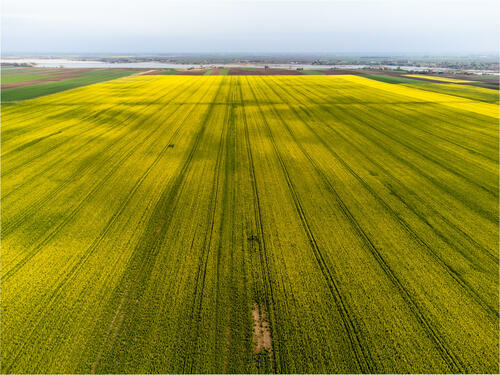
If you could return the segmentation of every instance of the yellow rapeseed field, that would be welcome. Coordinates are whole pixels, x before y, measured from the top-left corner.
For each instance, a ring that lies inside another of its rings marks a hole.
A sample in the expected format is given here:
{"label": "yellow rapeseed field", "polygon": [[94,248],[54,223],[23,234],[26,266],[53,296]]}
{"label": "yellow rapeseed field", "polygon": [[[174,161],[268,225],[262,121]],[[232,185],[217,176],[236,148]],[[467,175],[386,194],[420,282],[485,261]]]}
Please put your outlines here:
{"label": "yellow rapeseed field", "polygon": [[498,371],[498,167],[499,105],[356,76],[136,76],[108,81],[2,107],[1,171],[2,175],[1,356],[3,373],[463,373],[494,373]]}

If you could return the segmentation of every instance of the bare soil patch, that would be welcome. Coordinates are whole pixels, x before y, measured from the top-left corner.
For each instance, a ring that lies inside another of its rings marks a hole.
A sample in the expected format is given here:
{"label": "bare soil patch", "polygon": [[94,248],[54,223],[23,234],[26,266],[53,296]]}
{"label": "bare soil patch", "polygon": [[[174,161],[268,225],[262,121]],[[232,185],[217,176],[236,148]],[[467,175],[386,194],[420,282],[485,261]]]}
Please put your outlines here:
{"label": "bare soil patch", "polygon": [[256,354],[263,353],[268,353],[272,356],[272,343],[271,332],[268,320],[267,312],[264,307],[254,302],[252,313],[253,321],[253,333],[254,351]]}

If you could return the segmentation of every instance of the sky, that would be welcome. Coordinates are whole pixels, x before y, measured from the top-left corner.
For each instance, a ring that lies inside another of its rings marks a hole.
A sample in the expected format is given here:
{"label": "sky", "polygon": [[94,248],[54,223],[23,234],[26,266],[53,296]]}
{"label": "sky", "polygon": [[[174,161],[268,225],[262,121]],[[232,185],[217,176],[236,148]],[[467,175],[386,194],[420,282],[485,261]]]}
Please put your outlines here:
{"label": "sky", "polygon": [[155,0],[2,0],[2,49],[3,54],[16,53],[170,53],[174,52],[231,53],[271,52],[410,54],[497,54],[499,49],[500,0],[359,0],[301,1],[286,0],[270,1]]}

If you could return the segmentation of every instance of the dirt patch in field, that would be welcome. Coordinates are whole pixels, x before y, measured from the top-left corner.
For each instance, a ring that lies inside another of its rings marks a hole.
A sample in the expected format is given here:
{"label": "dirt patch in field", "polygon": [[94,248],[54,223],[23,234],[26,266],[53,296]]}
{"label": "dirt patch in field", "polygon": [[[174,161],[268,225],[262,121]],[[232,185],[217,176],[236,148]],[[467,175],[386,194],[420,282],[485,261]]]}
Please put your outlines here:
{"label": "dirt patch in field", "polygon": [[268,320],[268,315],[264,307],[254,302],[252,313],[253,321],[253,333],[254,351],[256,354],[263,353],[268,353],[272,358],[272,343],[271,332]]}
{"label": "dirt patch in field", "polygon": [[164,219],[162,219],[159,225],[156,230],[156,234],[159,234],[161,231],[163,227],[166,222],[166,220]]}

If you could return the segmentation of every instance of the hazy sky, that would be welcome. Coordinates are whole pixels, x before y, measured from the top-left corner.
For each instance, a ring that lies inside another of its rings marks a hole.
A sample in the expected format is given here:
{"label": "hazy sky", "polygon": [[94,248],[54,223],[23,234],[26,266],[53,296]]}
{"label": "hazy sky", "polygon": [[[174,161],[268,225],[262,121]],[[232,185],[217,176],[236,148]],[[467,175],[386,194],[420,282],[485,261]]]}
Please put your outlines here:
{"label": "hazy sky", "polygon": [[195,52],[336,52],[345,53],[364,52],[381,53],[385,52],[446,54],[455,53],[497,53],[499,46],[499,28],[500,0],[353,0],[309,1],[226,1],[110,0],[2,0],[2,49],[5,53],[22,52],[42,52],[81,53],[85,52],[138,53]]}

